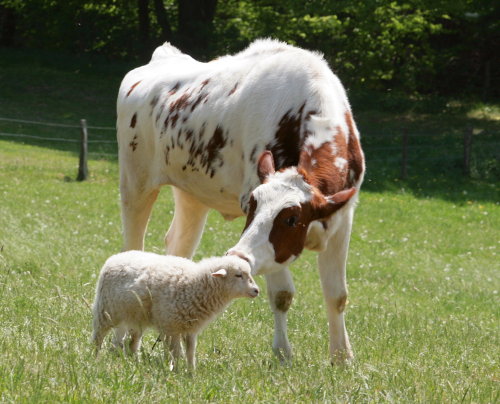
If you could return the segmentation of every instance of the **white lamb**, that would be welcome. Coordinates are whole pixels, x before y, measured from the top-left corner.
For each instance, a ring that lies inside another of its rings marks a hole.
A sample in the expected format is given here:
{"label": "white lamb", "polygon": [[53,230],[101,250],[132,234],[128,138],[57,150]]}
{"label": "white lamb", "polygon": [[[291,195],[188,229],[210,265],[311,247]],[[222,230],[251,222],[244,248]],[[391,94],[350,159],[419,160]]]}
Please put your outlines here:
{"label": "white lamb", "polygon": [[101,270],[96,289],[96,294],[93,310],[93,340],[98,351],[107,333],[114,327],[114,346],[123,349],[123,339],[128,332],[130,336],[130,350],[133,354],[139,349],[143,332],[147,328],[154,328],[158,330],[164,342],[165,349],[170,349],[174,365],[180,353],[180,338],[184,337],[188,366],[194,368],[197,336],[204,327],[234,299],[240,297],[256,297],[260,290],[250,274],[250,266],[246,261],[234,256],[216,257],[205,259],[197,263],[187,259],[173,256],[167,256],[139,251],[128,251],[113,256],[108,259]]}

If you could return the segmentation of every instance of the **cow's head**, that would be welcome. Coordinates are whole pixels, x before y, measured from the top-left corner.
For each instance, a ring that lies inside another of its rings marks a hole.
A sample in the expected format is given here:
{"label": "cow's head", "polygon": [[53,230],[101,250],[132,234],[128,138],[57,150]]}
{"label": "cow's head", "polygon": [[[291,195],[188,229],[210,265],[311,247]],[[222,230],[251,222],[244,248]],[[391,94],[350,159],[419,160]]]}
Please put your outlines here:
{"label": "cow's head", "polygon": [[324,195],[315,187],[310,184],[307,179],[308,174],[300,168],[292,167],[276,172],[271,152],[265,151],[261,156],[258,162],[258,173],[261,183],[252,193],[250,198],[246,224],[242,235],[238,243],[227,253],[237,255],[249,262],[252,268],[252,274],[260,274],[272,272],[286,267],[300,255],[304,247],[307,233],[310,223],[314,221],[327,219],[336,211],[346,204],[356,192],[354,187],[328,196]]}

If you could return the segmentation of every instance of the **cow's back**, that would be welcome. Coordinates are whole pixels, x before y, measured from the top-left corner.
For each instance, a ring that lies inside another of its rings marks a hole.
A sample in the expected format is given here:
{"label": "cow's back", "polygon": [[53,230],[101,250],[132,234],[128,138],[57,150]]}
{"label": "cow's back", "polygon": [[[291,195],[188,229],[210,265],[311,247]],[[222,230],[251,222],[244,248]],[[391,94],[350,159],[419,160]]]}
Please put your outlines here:
{"label": "cow's back", "polygon": [[131,171],[147,179],[149,186],[172,184],[192,194],[208,206],[216,209],[229,216],[241,215],[249,194],[258,183],[256,172],[257,157],[267,148],[273,151],[278,169],[297,164],[303,143],[311,124],[309,118],[313,115],[327,116],[332,123],[347,130],[344,114],[349,108],[343,88],[321,57],[316,54],[273,41],[259,41],[235,56],[226,56],[208,63],[201,63],[167,45],[156,49],[151,62],[130,72],[123,80],[118,99],[118,138],[122,171]]}

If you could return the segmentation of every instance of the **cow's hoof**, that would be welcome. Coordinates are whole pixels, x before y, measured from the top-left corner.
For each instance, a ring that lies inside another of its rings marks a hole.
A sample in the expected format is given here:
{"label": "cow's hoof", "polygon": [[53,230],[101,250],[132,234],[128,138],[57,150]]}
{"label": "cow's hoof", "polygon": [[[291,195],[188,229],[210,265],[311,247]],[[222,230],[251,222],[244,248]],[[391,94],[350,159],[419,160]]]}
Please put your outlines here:
{"label": "cow's hoof", "polygon": [[352,364],[354,360],[354,356],[351,350],[337,350],[332,354],[330,362],[332,366],[344,366]]}

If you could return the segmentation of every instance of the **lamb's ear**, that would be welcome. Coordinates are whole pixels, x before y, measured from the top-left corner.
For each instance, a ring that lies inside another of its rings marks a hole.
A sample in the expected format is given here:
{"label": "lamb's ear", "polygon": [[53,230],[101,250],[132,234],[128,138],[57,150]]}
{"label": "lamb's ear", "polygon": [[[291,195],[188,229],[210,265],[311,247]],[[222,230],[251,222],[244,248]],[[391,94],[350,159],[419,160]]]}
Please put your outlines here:
{"label": "lamb's ear", "polygon": [[223,268],[213,273],[212,274],[213,277],[225,277],[227,276],[227,272],[226,269]]}

